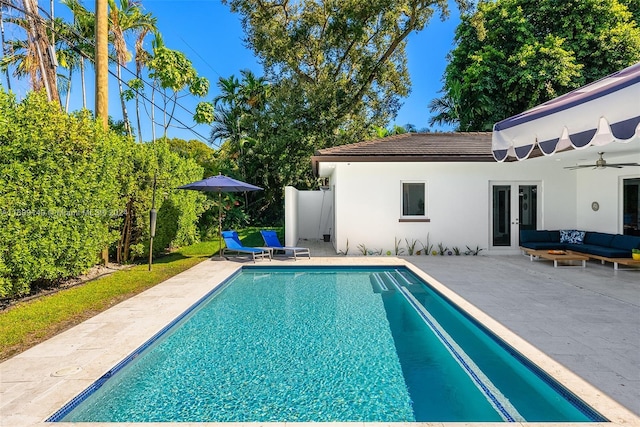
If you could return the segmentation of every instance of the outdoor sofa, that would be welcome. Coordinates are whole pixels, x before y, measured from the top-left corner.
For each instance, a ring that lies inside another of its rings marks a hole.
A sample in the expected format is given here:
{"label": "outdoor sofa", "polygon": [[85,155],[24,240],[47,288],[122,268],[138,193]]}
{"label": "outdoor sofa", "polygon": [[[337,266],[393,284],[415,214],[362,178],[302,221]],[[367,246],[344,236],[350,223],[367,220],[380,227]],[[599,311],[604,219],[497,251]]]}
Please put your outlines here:
{"label": "outdoor sofa", "polygon": [[520,246],[523,251],[544,250],[563,250],[587,256],[601,261],[614,263],[614,268],[618,269],[618,264],[634,265],[640,263],[632,260],[632,248],[640,249],[640,236],[636,236],[574,230],[520,230]]}

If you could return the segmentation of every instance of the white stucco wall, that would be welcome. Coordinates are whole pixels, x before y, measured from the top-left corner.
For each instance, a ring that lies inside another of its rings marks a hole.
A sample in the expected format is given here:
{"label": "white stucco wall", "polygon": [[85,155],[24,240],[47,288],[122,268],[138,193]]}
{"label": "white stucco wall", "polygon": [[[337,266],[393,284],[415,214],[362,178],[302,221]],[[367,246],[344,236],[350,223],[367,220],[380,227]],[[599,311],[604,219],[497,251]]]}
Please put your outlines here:
{"label": "white stucco wall", "polygon": [[[640,172],[637,167],[620,169],[610,168],[595,171],[591,168],[587,168],[576,171],[579,183],[576,200],[577,220],[577,229],[586,230],[593,230],[610,233],[622,233],[623,227],[622,221],[623,211],[622,201],[623,197],[622,193],[623,179],[640,178]],[[640,161],[640,152],[636,159],[609,157],[606,160],[610,163],[636,161]],[[599,210],[593,211],[591,206],[594,201],[599,203]]]}
{"label": "white stucco wall", "polygon": [[331,234],[331,230],[333,226],[333,195],[331,190],[322,190],[318,191],[298,191],[299,206],[298,213],[298,237],[301,239],[323,239],[323,234]]}
{"label": "white stucco wall", "polygon": [[[436,247],[439,242],[450,248],[456,246],[463,250],[480,246],[486,254],[517,253],[517,244],[511,248],[491,247],[491,184],[538,185],[538,229],[576,229],[618,233],[622,233],[622,179],[640,177],[636,168],[594,170],[590,168],[575,170],[565,169],[552,158],[540,157],[521,162],[501,163],[486,162],[472,163],[439,162],[421,163],[374,163],[362,162],[321,164],[320,176],[329,176],[333,202],[330,218],[320,224],[318,203],[322,192],[298,192],[299,208],[297,219],[301,238],[322,238],[321,234],[330,233],[336,251],[346,251],[348,241],[349,254],[360,254],[358,246],[362,245],[371,250],[394,251],[395,240],[399,240],[406,253],[407,241],[417,240],[416,251],[428,242]],[[425,181],[427,188],[427,216],[431,222],[401,222],[401,185],[402,181]],[[592,201],[597,201],[601,208],[595,213],[591,208]],[[330,192],[326,192],[323,213],[327,214],[327,199]]]}
{"label": "white stucco wall", "polygon": [[295,246],[299,238],[299,232],[298,230],[299,226],[298,221],[299,201],[298,197],[299,191],[293,187],[289,186],[285,186],[285,193],[285,246]]}
{"label": "white stucco wall", "polygon": [[[490,249],[490,188],[492,182],[535,182],[540,186],[541,194],[538,201],[541,205],[540,228],[573,228],[576,223],[576,174],[564,169],[553,169],[533,160],[525,163],[336,163],[333,174],[340,179],[335,179],[335,207],[336,223],[335,244],[336,250],[345,250],[348,241],[350,253],[359,253],[358,246],[362,244],[370,249],[394,252],[395,239],[399,239],[405,248],[406,240],[418,240],[417,249],[428,242],[435,245],[441,243],[450,248],[456,246],[464,250],[468,246]],[[426,181],[427,189],[427,215],[431,222],[400,223],[401,181]]]}
{"label": "white stucco wall", "polygon": [[323,234],[332,234],[334,223],[333,194],[331,190],[317,191],[300,191],[288,185],[285,189],[285,246],[296,246],[300,239],[314,240],[323,239]]}

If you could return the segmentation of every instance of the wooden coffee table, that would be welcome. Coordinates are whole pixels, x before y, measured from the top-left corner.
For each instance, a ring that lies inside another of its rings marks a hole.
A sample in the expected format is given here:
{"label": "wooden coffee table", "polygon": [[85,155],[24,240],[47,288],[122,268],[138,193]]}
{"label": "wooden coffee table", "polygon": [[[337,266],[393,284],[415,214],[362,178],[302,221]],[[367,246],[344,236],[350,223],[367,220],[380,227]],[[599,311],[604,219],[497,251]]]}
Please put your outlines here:
{"label": "wooden coffee table", "polygon": [[586,267],[586,262],[589,258],[588,256],[580,255],[574,253],[563,251],[535,250],[531,250],[526,248],[523,248],[530,257],[531,262],[536,258],[541,259],[552,260],[554,263],[554,267],[558,267],[558,262],[568,262],[570,263],[566,265],[572,265],[570,262],[573,261],[582,261],[582,268]]}

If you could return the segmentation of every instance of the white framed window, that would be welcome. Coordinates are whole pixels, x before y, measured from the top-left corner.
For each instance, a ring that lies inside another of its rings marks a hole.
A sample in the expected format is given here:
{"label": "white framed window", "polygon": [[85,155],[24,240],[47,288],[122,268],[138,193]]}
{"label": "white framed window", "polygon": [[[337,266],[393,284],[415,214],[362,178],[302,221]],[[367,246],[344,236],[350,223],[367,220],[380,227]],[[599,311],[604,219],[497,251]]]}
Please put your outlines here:
{"label": "white framed window", "polygon": [[401,206],[401,218],[406,219],[422,219],[427,218],[427,208],[426,204],[427,198],[427,187],[426,182],[420,181],[403,181],[401,184],[402,197]]}

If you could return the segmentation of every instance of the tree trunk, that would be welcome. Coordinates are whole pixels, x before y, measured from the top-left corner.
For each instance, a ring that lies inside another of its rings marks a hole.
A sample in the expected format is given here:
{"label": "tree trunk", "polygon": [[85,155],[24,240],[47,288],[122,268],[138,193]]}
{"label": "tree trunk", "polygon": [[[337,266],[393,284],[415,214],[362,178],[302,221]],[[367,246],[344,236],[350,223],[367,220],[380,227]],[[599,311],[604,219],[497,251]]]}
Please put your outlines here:
{"label": "tree trunk", "polygon": [[120,240],[117,247],[116,252],[116,259],[117,263],[121,263],[127,260],[128,256],[128,246],[130,242],[131,228],[132,207],[133,203],[132,199],[129,199],[126,206],[126,210],[125,217],[121,233]]}
{"label": "tree trunk", "polygon": [[109,42],[108,37],[108,5],[107,0],[96,0],[95,23],[95,36],[96,40],[95,47],[95,100],[95,116],[102,123],[104,130],[108,130],[108,59],[108,46]]}
{"label": "tree trunk", "polygon": [[87,109],[86,96],[85,71],[84,58],[82,57],[80,61],[81,77],[82,95],[83,109]]}
{"label": "tree trunk", "polygon": [[[0,7],[0,47],[2,56],[0,56],[2,59],[5,55],[5,32],[4,28],[2,11],[2,7]],[[5,70],[6,79],[7,83],[7,88],[10,92],[11,91],[11,87],[9,70],[8,67]]]}
{"label": "tree trunk", "polygon": [[61,102],[59,96],[57,89],[57,76],[55,54],[53,47],[49,41],[46,30],[45,21],[41,19],[38,13],[38,3],[34,0],[24,0],[27,21],[29,22],[29,36],[35,47],[38,58],[37,57],[42,82],[46,90],[49,101]]}
{"label": "tree trunk", "polygon": [[70,97],[71,91],[72,70],[71,66],[69,69],[68,80],[66,97],[65,104],[65,112],[69,112]]}
{"label": "tree trunk", "polygon": [[125,100],[123,96],[124,89],[123,88],[121,72],[121,67],[120,63],[117,63],[117,77],[119,89],[121,105],[122,109],[124,125],[128,135],[132,137],[132,132],[131,127],[129,121]]}
{"label": "tree trunk", "polygon": [[129,203],[126,210],[130,213],[127,216],[127,233],[124,239],[123,258],[125,262],[129,261],[129,249],[131,245],[131,226],[133,214],[133,200],[129,200]]}
{"label": "tree trunk", "polygon": [[151,109],[151,114],[152,134],[152,141],[155,142],[156,140],[156,132],[155,111],[155,84],[152,88],[151,103],[150,107]]}

